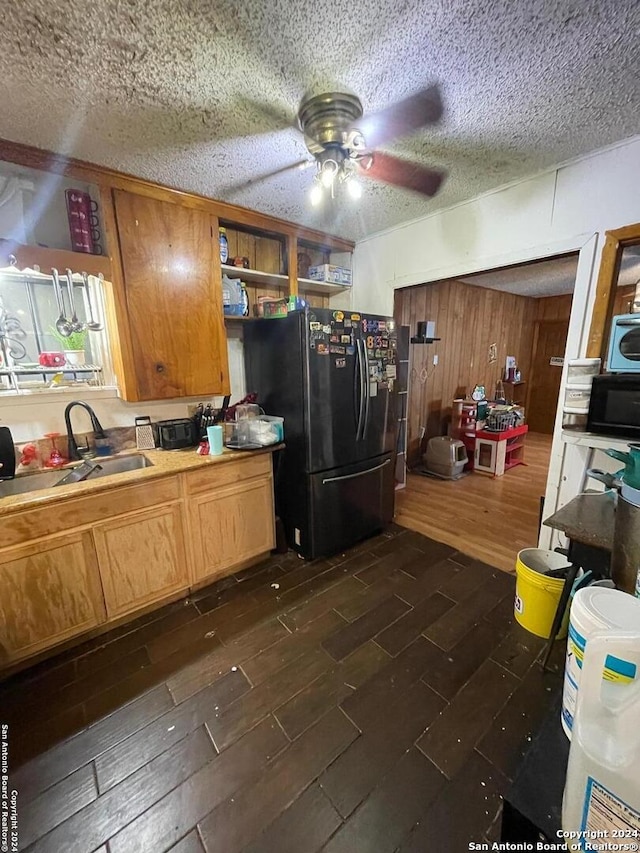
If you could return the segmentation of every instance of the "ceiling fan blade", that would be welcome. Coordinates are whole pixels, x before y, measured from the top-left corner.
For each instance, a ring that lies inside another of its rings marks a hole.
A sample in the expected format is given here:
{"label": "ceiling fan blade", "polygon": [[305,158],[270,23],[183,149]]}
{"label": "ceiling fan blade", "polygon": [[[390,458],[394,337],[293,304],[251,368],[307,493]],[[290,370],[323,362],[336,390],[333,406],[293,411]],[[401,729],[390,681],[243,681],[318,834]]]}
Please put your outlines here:
{"label": "ceiling fan blade", "polygon": [[443,111],[443,105],[438,85],[435,84],[384,109],[366,116],[353,123],[352,129],[356,129],[361,132],[370,150],[407,135],[429,124],[435,123],[441,118]]}
{"label": "ceiling fan blade", "polygon": [[304,159],[303,160],[288,164],[280,168],[234,184],[230,184],[220,188],[218,192],[226,196],[248,188],[256,184],[293,170],[302,170],[314,165],[316,160]]}
{"label": "ceiling fan blade", "polygon": [[360,165],[360,174],[366,177],[399,187],[409,189],[427,196],[432,196],[437,193],[446,174],[444,171],[421,166],[411,161],[404,160],[376,150],[371,156],[370,162],[365,159]]}

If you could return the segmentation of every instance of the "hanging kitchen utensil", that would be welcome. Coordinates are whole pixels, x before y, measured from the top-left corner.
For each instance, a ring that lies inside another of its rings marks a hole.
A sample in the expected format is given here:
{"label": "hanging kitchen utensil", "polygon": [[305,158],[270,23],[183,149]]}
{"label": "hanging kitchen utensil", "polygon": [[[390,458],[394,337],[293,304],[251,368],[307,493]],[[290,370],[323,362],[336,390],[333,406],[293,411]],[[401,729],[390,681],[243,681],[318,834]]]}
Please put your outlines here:
{"label": "hanging kitchen utensil", "polygon": [[101,331],[103,327],[102,324],[95,320],[93,315],[90,290],[88,278],[88,274],[86,272],[82,272],[82,276],[86,301],[87,311],[89,319],[86,324],[86,328],[91,331]]}
{"label": "hanging kitchen utensil", "polygon": [[52,268],[52,273],[54,289],[59,313],[59,316],[55,323],[56,328],[59,334],[63,337],[69,337],[72,331],[71,324],[65,316],[65,309],[63,296],[59,279],[59,274],[57,268]]}
{"label": "hanging kitchen utensil", "polygon": [[73,279],[73,273],[68,267],[66,270],[68,285],[69,298],[72,316],[70,320],[71,332],[81,332],[85,330],[85,325],[78,319],[76,310],[75,301]]}

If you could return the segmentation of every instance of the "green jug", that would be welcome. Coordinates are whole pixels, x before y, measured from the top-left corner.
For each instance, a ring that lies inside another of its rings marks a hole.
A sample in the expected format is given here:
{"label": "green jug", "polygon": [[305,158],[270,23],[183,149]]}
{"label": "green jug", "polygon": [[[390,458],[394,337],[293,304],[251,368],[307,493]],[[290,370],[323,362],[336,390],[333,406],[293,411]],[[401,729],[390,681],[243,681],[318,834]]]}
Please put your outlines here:
{"label": "green jug", "polygon": [[640,489],[640,444],[630,444],[628,453],[609,448],[605,451],[607,455],[620,461],[625,464],[625,469],[622,478],[623,482],[633,488]]}

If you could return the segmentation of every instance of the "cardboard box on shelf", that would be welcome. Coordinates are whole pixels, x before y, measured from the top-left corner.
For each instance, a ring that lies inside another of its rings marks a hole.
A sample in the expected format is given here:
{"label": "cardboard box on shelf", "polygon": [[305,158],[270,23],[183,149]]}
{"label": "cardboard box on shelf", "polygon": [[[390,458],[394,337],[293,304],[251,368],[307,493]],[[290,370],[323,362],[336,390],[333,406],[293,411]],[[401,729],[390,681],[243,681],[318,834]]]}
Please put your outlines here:
{"label": "cardboard box on shelf", "polygon": [[338,284],[345,286],[351,286],[352,282],[352,274],[350,269],[328,264],[313,266],[309,267],[308,278],[315,281],[323,281]]}

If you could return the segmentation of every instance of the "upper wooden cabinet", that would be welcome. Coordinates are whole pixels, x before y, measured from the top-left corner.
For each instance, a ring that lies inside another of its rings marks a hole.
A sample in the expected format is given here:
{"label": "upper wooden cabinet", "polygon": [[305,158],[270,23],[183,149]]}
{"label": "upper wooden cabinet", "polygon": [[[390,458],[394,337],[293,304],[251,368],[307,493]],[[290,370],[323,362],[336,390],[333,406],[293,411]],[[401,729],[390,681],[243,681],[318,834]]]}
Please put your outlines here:
{"label": "upper wooden cabinet", "polygon": [[123,280],[114,275],[111,292],[110,317],[118,329],[113,341],[116,352],[116,362],[126,400],[162,399],[189,396],[209,396],[230,393],[226,339],[223,318],[221,278],[218,258],[217,219],[205,211],[122,190],[112,190],[114,224],[117,234]]}

